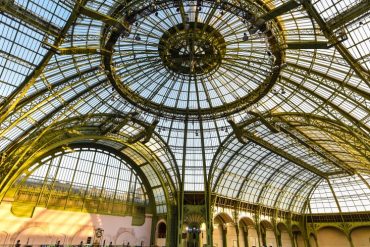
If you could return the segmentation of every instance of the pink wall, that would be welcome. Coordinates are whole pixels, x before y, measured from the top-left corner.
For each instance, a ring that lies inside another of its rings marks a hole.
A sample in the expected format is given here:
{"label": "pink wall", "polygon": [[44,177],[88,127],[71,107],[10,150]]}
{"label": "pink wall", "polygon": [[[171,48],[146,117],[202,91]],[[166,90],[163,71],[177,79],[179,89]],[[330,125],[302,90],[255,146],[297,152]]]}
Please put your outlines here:
{"label": "pink wall", "polygon": [[22,244],[37,244],[54,244],[58,239],[63,244],[79,244],[82,240],[85,244],[87,237],[94,237],[94,228],[104,228],[104,236],[107,246],[111,240],[115,244],[127,243],[128,240],[131,246],[136,245],[140,245],[141,241],[144,241],[144,245],[150,245],[150,240],[151,226],[152,220],[151,215],[147,216],[145,222],[142,226],[131,226],[132,217],[128,216],[122,217],[75,212],[71,212],[56,210],[52,210],[41,208],[36,208],[32,218],[15,217],[10,211],[12,204],[3,202],[0,206],[0,245],[5,243],[8,244],[13,243],[19,238]]}

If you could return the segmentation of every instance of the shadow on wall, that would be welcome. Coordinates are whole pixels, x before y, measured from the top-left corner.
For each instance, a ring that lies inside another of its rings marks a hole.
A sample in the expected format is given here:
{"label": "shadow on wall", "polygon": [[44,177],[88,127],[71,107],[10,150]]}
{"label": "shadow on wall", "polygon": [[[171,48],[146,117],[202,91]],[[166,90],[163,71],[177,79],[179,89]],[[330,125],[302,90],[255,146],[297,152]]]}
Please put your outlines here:
{"label": "shadow on wall", "polygon": [[370,246],[370,226],[366,226],[368,227],[361,227],[357,228],[352,231],[351,236],[353,242],[353,246],[360,247],[365,247]]}
{"label": "shadow on wall", "polygon": [[137,240],[133,233],[131,232],[126,231],[118,235],[115,242],[116,245],[122,245],[127,246],[127,245],[131,246],[135,244],[135,245],[137,244]]}
{"label": "shadow on wall", "polygon": [[5,245],[7,242],[9,234],[5,231],[1,231],[3,232],[0,232],[0,245]]}
{"label": "shadow on wall", "polygon": [[[281,246],[288,247],[292,247],[292,240],[290,235],[289,234],[287,226],[283,223],[279,222],[277,226],[280,236]],[[310,246],[313,247],[315,246]]]}
{"label": "shadow on wall", "polygon": [[246,217],[242,217],[239,222],[239,228],[240,226],[239,235],[240,233],[239,240],[241,245],[239,246],[258,246],[258,236],[257,231],[255,226],[255,222],[250,218]]}
{"label": "shadow on wall", "polygon": [[[344,233],[340,230],[336,228],[332,227],[326,227],[318,230],[317,235],[318,242],[318,246],[323,247],[351,247],[351,246],[348,239]],[[355,245],[353,246],[360,247],[359,245]],[[366,246],[369,246],[369,242],[368,245]]]}

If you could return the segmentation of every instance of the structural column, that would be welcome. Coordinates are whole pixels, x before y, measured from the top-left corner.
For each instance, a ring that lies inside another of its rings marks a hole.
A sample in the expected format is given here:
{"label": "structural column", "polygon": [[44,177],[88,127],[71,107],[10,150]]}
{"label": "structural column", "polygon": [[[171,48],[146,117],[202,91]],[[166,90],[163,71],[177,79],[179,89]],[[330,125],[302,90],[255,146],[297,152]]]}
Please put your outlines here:
{"label": "structural column", "polygon": [[249,247],[248,231],[248,227],[247,225],[243,227],[243,232],[242,230],[243,234],[244,242],[244,247]]}
{"label": "structural column", "polygon": [[227,224],[225,223],[223,223],[222,228],[222,235],[223,247],[227,247]]}

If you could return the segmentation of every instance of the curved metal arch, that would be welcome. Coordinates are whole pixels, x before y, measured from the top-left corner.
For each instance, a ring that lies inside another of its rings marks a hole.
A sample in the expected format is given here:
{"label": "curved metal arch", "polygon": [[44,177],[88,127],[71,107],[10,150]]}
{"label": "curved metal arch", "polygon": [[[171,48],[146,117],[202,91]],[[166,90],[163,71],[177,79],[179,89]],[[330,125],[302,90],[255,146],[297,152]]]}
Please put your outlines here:
{"label": "curved metal arch", "polygon": [[[67,128],[60,123],[56,123],[55,126],[52,125],[48,127],[40,133],[33,134],[33,139],[31,138],[22,143],[20,143],[10,152],[8,157],[16,157],[12,162],[8,161],[8,164],[12,164],[11,165],[8,172],[16,172],[18,169],[18,164],[22,164],[23,159],[28,159],[27,155],[31,156],[35,154],[39,155],[37,151],[41,149],[45,148],[49,145],[53,146],[56,137],[58,142],[58,138],[69,138],[73,136],[78,139],[79,138],[87,138],[90,136],[95,138],[93,139],[102,139],[113,140],[119,143],[122,143],[126,146],[134,147],[140,144],[130,144],[126,143],[123,139],[118,136],[110,135],[111,136],[99,135],[102,130],[98,127],[91,127],[87,126],[78,128],[75,127]],[[166,185],[170,187],[174,195],[176,195],[174,190],[175,186],[174,182],[171,177],[167,173],[165,167],[162,167],[161,172],[167,179]],[[82,120],[77,117],[73,120],[68,119],[64,121],[66,125],[74,120],[79,121]],[[9,174],[3,174],[3,175],[7,179]],[[6,179],[3,180],[1,185],[3,186]],[[63,129],[55,131],[58,127]],[[6,167],[3,166],[3,170],[6,171]],[[147,153],[151,153],[150,149]],[[177,168],[176,163],[174,168]],[[108,116],[108,114],[102,114]],[[143,148],[147,148],[144,145]],[[137,153],[141,153],[138,150]],[[150,157],[145,159],[151,159]],[[147,163],[151,163],[151,161]]]}
{"label": "curved metal arch", "polygon": [[[37,125],[33,125],[28,131],[31,131],[41,125],[48,120],[58,112],[62,110],[66,107],[74,102],[84,95],[90,93],[90,91],[100,86],[104,86],[105,81],[107,80],[101,80],[83,90],[72,97],[68,100],[64,102],[47,114],[39,121],[38,121]],[[36,108],[23,114],[9,125],[6,129],[1,132],[1,135],[3,135],[13,127],[14,127],[22,120],[26,118],[30,115],[36,111],[37,111],[39,106],[33,106]],[[49,103],[45,100],[41,102],[37,105],[43,105]],[[23,135],[18,138],[22,138],[22,136],[27,135],[25,132],[24,135]]]}
{"label": "curved metal arch", "polygon": [[346,131],[351,134],[356,136],[360,141],[361,139],[362,138],[366,138],[370,139],[366,133],[361,130],[361,129],[354,126],[349,126],[344,123],[341,121],[336,120],[319,115],[314,114],[310,113],[290,112],[273,113],[269,112],[265,114],[265,117],[298,117],[302,118],[306,120],[308,125],[309,125],[311,120],[317,120],[337,126],[337,127]]}
{"label": "curved metal arch", "polygon": [[236,198],[239,198],[242,192],[242,190],[244,190],[245,185],[249,179],[250,174],[257,169],[260,164],[267,158],[268,158],[270,154],[271,156],[271,152],[266,153],[264,156],[262,156],[260,160],[254,164],[254,165],[248,173],[243,180],[243,182],[242,182],[238,192]]}
{"label": "curved metal arch", "polygon": [[222,223],[230,223],[234,222],[232,216],[231,217],[228,213],[224,212],[221,212],[217,213],[217,214],[213,216],[213,221],[217,218],[221,219]]}
{"label": "curved metal arch", "polygon": [[[28,157],[24,158],[21,166],[16,168],[16,169],[12,174],[8,174],[7,178],[2,181],[1,192],[0,191],[1,198],[7,190],[15,180],[16,178],[20,176],[22,172],[35,163],[35,161],[45,156],[45,154],[50,152],[55,149],[64,145],[83,141],[84,140],[89,140],[90,143],[94,140],[112,140],[125,145],[133,150],[136,150],[135,145],[133,145],[123,142],[122,139],[115,137],[115,138],[104,136],[99,136],[92,134],[88,135],[86,134],[82,136],[75,136],[67,138],[60,138],[60,140],[56,140],[54,139],[50,141],[52,143],[46,143],[37,149],[35,154]],[[167,205],[176,204],[176,199],[174,198],[170,199],[169,195],[168,187],[169,185],[171,190],[171,179],[169,175],[165,174],[168,179],[167,182],[163,180],[162,176],[165,171],[165,168],[160,171],[157,168],[158,164],[156,165],[152,164],[152,160],[147,157],[142,157],[146,160],[147,164],[150,164],[153,169],[156,173],[157,177],[160,182],[165,194]],[[172,188],[171,195],[176,196],[173,187]],[[61,131],[62,136],[65,132]],[[139,154],[140,154],[140,151],[135,151]]]}
{"label": "curved metal arch", "polygon": [[[241,224],[241,223],[247,226],[251,226],[255,227],[255,223],[256,224],[254,220],[250,217],[246,216],[241,216],[243,217],[238,218],[238,223]],[[250,223],[252,224],[248,224],[248,222]]]}
{"label": "curved metal arch", "polygon": [[317,231],[327,228],[332,228],[337,230],[342,233],[346,236],[347,236],[347,234],[344,229],[334,224],[330,225],[320,225],[316,228],[316,232]]}
{"label": "curved metal arch", "polygon": [[284,222],[280,222],[282,221],[278,222],[277,222],[276,226],[278,231],[281,231],[282,229],[278,226],[283,226],[283,230],[284,230],[288,231],[288,229],[289,229],[287,224]]}
{"label": "curved metal arch", "polygon": [[[316,70],[311,69],[306,67],[300,66],[302,65],[292,63],[288,63],[288,67],[289,66],[302,70],[306,71],[304,72],[312,73],[320,77],[327,79],[341,87],[343,87],[354,92],[365,99],[370,100],[370,93],[369,93],[365,91],[360,88],[358,88],[347,83],[342,83],[344,82],[340,80],[323,73]],[[341,93],[340,91],[336,91],[336,92]],[[347,95],[343,94],[341,95],[345,96]],[[368,111],[370,110],[368,109],[367,109]]]}
{"label": "curved metal arch", "polygon": [[274,229],[274,227],[273,223],[268,220],[264,219],[262,220],[260,220],[259,223],[262,227],[267,228],[265,227],[267,226],[263,225],[267,223],[270,228],[271,226],[271,229]]}
{"label": "curved metal arch", "polygon": [[284,80],[288,83],[292,85],[300,90],[302,90],[306,93],[314,97],[333,109],[344,117],[348,120],[355,126],[360,126],[363,130],[366,135],[370,132],[370,127],[369,127],[365,124],[352,116],[347,112],[330,101],[319,95],[315,92],[305,87],[304,87],[300,84],[291,80],[291,79],[284,77]]}
{"label": "curved metal arch", "polygon": [[[312,193],[317,187],[319,184],[323,179],[324,178],[319,178],[310,189],[307,194],[307,200],[305,201],[309,200],[310,197]],[[296,200],[292,200],[288,208],[288,210],[290,210],[295,206],[297,201]],[[299,188],[296,193],[295,193],[293,198],[297,196],[300,191],[302,190],[305,185],[304,182]],[[304,213],[305,208],[304,204],[301,209],[301,213]]]}
{"label": "curved metal arch", "polygon": [[[296,173],[294,175],[290,176],[286,183],[284,183],[281,190],[278,195],[277,194],[276,200],[273,207],[275,208],[278,200],[279,195],[280,195],[283,190],[284,186],[285,188],[289,182],[290,181],[291,181],[301,172],[306,171],[303,169],[301,170],[300,170]],[[279,172],[281,167],[290,162],[285,162],[281,164],[281,166],[272,173],[267,180],[267,181],[266,185],[267,185],[271,184],[274,180],[271,179]],[[266,189],[267,191],[267,187],[268,186],[264,186],[260,192],[258,196],[258,202],[262,196],[263,192],[264,193]]]}
{"label": "curved metal arch", "polygon": [[[225,163],[224,167],[222,167],[222,169],[219,175],[216,179],[215,183],[214,184],[214,188],[213,186],[212,191],[215,191],[216,187],[217,183],[218,185],[219,178],[220,180],[225,170],[228,165],[227,165],[239,152],[241,150],[244,148],[244,145],[243,145],[235,151],[234,152]],[[213,174],[210,174],[209,176],[210,180],[211,180],[209,184],[212,185],[213,179]]]}
{"label": "curved metal arch", "polygon": [[[98,150],[100,149],[116,155],[127,162],[128,166],[135,171],[137,176],[141,179],[144,186],[148,195],[150,204],[149,203],[152,212],[156,212],[155,207],[155,202],[154,195],[151,189],[152,188],[149,181],[142,170],[139,168],[135,162],[124,154],[115,149],[111,147],[100,144],[80,143],[69,144],[69,148],[81,148],[90,147],[94,148]],[[53,155],[59,151],[63,151],[62,145],[54,149],[49,151],[34,161],[34,164],[39,162],[39,165],[33,167],[32,171],[26,170],[25,172],[26,176],[23,177],[21,183],[26,181],[33,172],[41,166],[44,165],[40,161],[46,157],[56,157]]]}
{"label": "curved metal arch", "polygon": [[[99,129],[103,135],[109,134],[111,130],[107,127],[109,129],[105,129],[104,124],[111,122],[115,119],[119,119],[120,122],[116,123],[119,125],[126,122],[126,121],[130,121],[144,128],[147,128],[148,124],[140,119],[133,117],[133,113],[127,113],[126,115],[106,113],[98,113],[94,114],[91,114],[81,117],[78,116],[62,120],[53,124],[53,128],[63,128],[65,125],[69,125],[75,121],[78,127],[82,124],[87,124],[89,121],[95,123],[101,119],[101,124],[99,125]],[[169,154],[171,166],[174,170],[176,174],[175,181],[176,181],[175,185],[178,185],[180,180],[179,171],[178,165],[174,155],[171,148],[162,137],[158,134],[154,132],[155,138],[159,139],[161,143]]]}
{"label": "curved metal arch", "polygon": [[351,236],[353,232],[354,231],[361,228],[370,228],[370,223],[368,222],[367,221],[364,225],[356,226],[352,226],[354,227],[350,228],[349,232],[349,236]]}
{"label": "curved metal arch", "polygon": [[[353,142],[354,141],[346,138],[356,138],[352,135],[346,135],[349,133],[342,132],[343,136],[338,133],[335,132],[335,129],[327,128],[325,132],[329,134],[334,137],[333,140],[322,140],[320,141],[325,141],[327,143],[334,143],[338,146],[342,146],[342,144],[344,144],[349,146],[355,151],[351,152],[353,150],[348,150],[348,149],[344,147],[342,148],[346,151],[342,153],[345,153],[350,154],[354,160],[358,160],[356,161],[361,162],[369,163],[370,159],[369,155],[367,154],[368,152],[365,147],[361,148]],[[323,149],[325,150],[327,149],[320,144],[316,144],[316,140],[315,140],[311,138],[307,138],[312,142],[319,146]],[[296,131],[298,131],[304,135],[307,136],[299,130]],[[338,157],[338,161],[343,164],[343,161],[342,163]],[[343,142],[339,142],[340,139]],[[357,153],[359,154],[354,153],[354,152],[359,152]]]}
{"label": "curved metal arch", "polygon": [[[303,113],[305,114],[294,112],[289,113],[280,113],[266,114],[266,118],[271,118],[271,122],[278,122],[274,119],[278,118],[281,121],[291,123],[300,123],[309,126],[319,127],[320,130],[330,133],[332,135],[337,135],[328,130],[337,130],[344,133],[349,135],[356,139],[358,142],[362,144],[364,149],[356,149],[360,154],[361,152],[368,161],[370,158],[367,154],[367,151],[370,152],[370,138],[363,133],[357,129],[350,127],[339,121],[336,121],[332,119],[317,115]],[[323,128],[323,126],[317,124],[317,121],[322,122],[328,125]],[[351,147],[356,148],[351,142],[350,145]],[[345,140],[340,136],[336,136],[340,139]],[[287,120],[284,118],[290,118],[291,120]],[[293,127],[298,126],[293,124]]]}
{"label": "curved metal arch", "polygon": [[[14,109],[22,98],[35,82],[37,77],[41,75],[45,67],[55,53],[54,49],[50,49],[43,58],[39,65],[35,69],[7,99],[7,100],[4,104],[0,105],[0,114],[1,112],[0,122],[3,122]],[[67,21],[65,25],[62,29],[61,32],[55,39],[54,45],[58,46],[62,44],[63,38],[67,33],[69,28],[70,28],[78,17],[80,8],[86,4],[87,0],[82,0],[76,2]]]}

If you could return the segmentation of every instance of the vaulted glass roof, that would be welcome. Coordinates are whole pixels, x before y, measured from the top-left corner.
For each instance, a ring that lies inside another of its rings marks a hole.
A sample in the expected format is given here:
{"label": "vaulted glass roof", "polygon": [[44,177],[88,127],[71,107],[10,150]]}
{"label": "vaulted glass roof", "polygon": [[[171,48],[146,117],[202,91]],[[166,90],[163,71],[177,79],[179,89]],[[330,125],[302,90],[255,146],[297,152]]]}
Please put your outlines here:
{"label": "vaulted glass roof", "polygon": [[[370,4],[368,0],[312,1],[279,0],[243,1],[234,0],[210,1],[113,1],[90,0],[72,1],[46,0],[7,0],[0,8],[0,114],[1,190],[5,189],[10,181],[2,178],[19,175],[17,170],[44,150],[54,137],[69,142],[93,143],[112,147],[135,160],[146,174],[156,173],[159,187],[164,186],[161,212],[165,211],[164,201],[176,197],[174,191],[209,191],[216,195],[246,202],[298,213],[308,212],[304,206],[309,199],[312,213],[343,211],[368,211],[370,158],[370,31]],[[344,206],[323,202],[347,197],[339,188],[347,178],[352,180],[347,192],[362,186],[364,194],[352,195],[353,201],[360,200],[363,207]],[[328,197],[318,196],[329,188]],[[143,157],[138,155],[143,150]]]}

